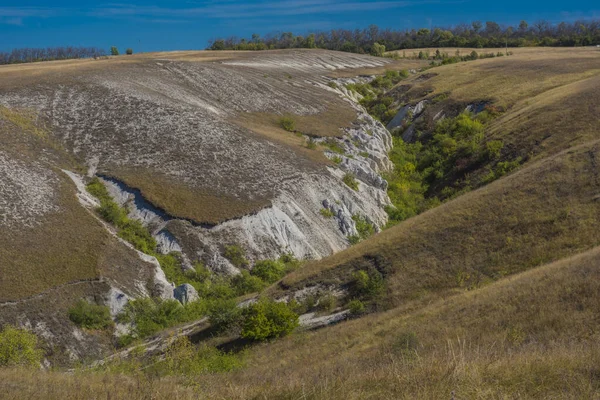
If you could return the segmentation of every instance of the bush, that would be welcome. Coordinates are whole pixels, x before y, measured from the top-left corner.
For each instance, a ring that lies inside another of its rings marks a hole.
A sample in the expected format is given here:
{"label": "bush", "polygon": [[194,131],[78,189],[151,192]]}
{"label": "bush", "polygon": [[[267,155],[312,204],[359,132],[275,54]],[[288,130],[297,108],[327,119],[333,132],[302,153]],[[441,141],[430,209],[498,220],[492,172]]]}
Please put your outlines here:
{"label": "bush", "polygon": [[19,366],[22,367],[39,367],[43,357],[43,352],[38,346],[38,340],[35,334],[30,332],[7,325],[0,332],[0,366],[5,367]]}
{"label": "bush", "polygon": [[238,307],[237,302],[233,299],[225,299],[221,300],[215,300],[211,302],[208,307],[208,315],[211,325],[219,332],[225,332],[232,331],[237,328],[238,328],[241,322],[242,310]]}
{"label": "bush", "polygon": [[359,189],[358,181],[355,179],[354,175],[350,173],[346,173],[343,178],[343,181],[347,186],[356,191],[360,190]]}
{"label": "bush", "polygon": [[337,165],[341,164],[343,161],[343,159],[339,156],[335,155],[337,156],[334,156],[331,160]]}
{"label": "bush", "polygon": [[279,125],[285,130],[289,132],[295,132],[295,120],[290,116],[284,116],[279,119]]}
{"label": "bush", "polygon": [[371,51],[371,55],[379,57],[383,57],[385,53],[386,49],[385,45],[380,44],[376,42],[375,42],[372,47]]}
{"label": "bush", "polygon": [[80,327],[88,329],[103,329],[111,327],[113,323],[111,319],[110,312],[108,307],[94,304],[92,304],[84,300],[79,300],[76,305],[69,310],[68,315],[71,321]]}
{"label": "bush", "polygon": [[119,54],[119,51],[117,47],[116,46],[112,46],[110,50],[111,54],[111,55],[116,56],[120,55]]}
{"label": "bush", "polygon": [[318,302],[317,307],[319,311],[326,312],[330,312],[337,308],[337,301],[338,299],[333,294],[329,293],[321,297]]}
{"label": "bush", "polygon": [[[195,309],[198,315],[192,315],[186,312],[186,307],[182,306],[178,301],[146,298],[140,298],[128,302],[123,311],[117,318],[120,322],[132,324],[133,328],[132,337],[143,338],[149,336],[161,330],[192,319],[200,318],[203,314],[203,309]],[[190,307],[194,307],[194,303],[190,303]]]}
{"label": "bush", "polygon": [[271,284],[277,281],[283,277],[286,273],[286,269],[284,264],[280,261],[268,260],[264,260],[256,263],[252,269],[251,272],[252,275],[258,277],[263,281],[269,284]]}
{"label": "bush", "polygon": [[352,218],[355,223],[355,225],[361,239],[365,239],[371,236],[375,231],[374,227],[366,218],[359,215],[355,214]]}
{"label": "bush", "polygon": [[306,148],[313,150],[317,148],[317,144],[315,140],[312,138],[308,138],[305,144]]}
{"label": "bush", "polygon": [[119,231],[119,236],[130,243],[138,250],[147,254],[153,254],[157,245],[155,240],[146,227],[144,227],[140,221],[127,219],[126,222],[121,225],[121,229]]}
{"label": "bush", "polygon": [[357,299],[353,299],[355,300],[351,300],[348,304],[348,307],[351,315],[359,315],[364,313],[365,311],[365,306],[363,302]]}
{"label": "bush", "polygon": [[486,144],[486,156],[488,160],[493,160],[499,158],[500,156],[501,151],[504,145],[502,140],[492,140],[487,143]]}
{"label": "bush", "polygon": [[126,53],[127,55],[131,55],[133,54],[133,50],[131,48],[127,48],[129,49],[126,49]]}
{"label": "bush", "polygon": [[256,293],[262,291],[267,285],[262,279],[257,276],[252,276],[248,271],[244,270],[240,274],[232,278],[232,284],[238,296],[250,293]]}
{"label": "bush", "polygon": [[284,336],[292,332],[299,324],[298,316],[286,303],[263,299],[248,307],[243,313],[243,320],[241,337],[261,341]]}
{"label": "bush", "polygon": [[243,367],[243,360],[241,356],[237,354],[229,354],[221,352],[217,348],[204,345],[197,347],[192,344],[188,337],[183,336],[176,339],[167,349],[165,353],[164,361],[151,368],[155,368],[161,375],[180,375],[197,377],[199,375],[207,373],[216,373],[227,372]]}
{"label": "bush", "polygon": [[371,299],[377,296],[383,291],[384,287],[384,283],[383,276],[379,272],[375,270],[367,272],[363,270],[358,270],[353,275],[354,287],[357,295],[361,296],[364,298]]}
{"label": "bush", "polygon": [[235,267],[240,268],[248,267],[249,263],[245,256],[243,249],[238,245],[231,245],[225,247],[225,251],[224,255]]}
{"label": "bush", "polygon": [[323,217],[328,218],[333,218],[335,215],[333,211],[327,208],[322,208],[320,211],[320,213]]}

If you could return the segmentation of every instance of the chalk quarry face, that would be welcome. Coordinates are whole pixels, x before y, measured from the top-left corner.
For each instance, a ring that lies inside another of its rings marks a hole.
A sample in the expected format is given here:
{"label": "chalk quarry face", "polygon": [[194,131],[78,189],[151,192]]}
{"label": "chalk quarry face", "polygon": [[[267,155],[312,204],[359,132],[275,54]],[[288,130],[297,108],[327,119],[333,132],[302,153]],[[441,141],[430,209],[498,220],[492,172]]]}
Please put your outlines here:
{"label": "chalk quarry face", "polygon": [[[101,280],[89,295],[98,296],[102,285],[107,292],[117,290],[127,296],[150,295],[156,279],[153,263],[144,260],[130,261],[135,252],[108,232],[93,215],[91,203],[60,200],[62,195],[76,197],[78,188],[60,169],[72,171],[71,176],[95,175],[103,179],[116,201],[129,207],[131,217],[139,219],[153,231],[162,252],[181,251],[187,267],[200,260],[216,272],[227,273],[239,272],[222,256],[225,245],[237,244],[246,250],[250,261],[275,257],[288,251],[300,258],[321,258],[349,246],[347,237],[357,234],[352,215],[361,215],[379,228],[386,223],[387,185],[379,175],[391,166],[386,152],[392,147],[389,132],[340,91],[329,86],[328,74],[337,69],[381,67],[388,61],[367,56],[323,51],[280,51],[260,53],[172,53],[105,60],[42,65],[30,70],[0,69],[0,106],[12,111],[26,110],[36,116],[28,122],[43,127],[46,137],[30,139],[35,158],[50,151],[60,155],[22,162],[17,158],[22,144],[13,144],[13,152],[0,152],[0,227],[19,235],[19,230],[52,220],[46,217],[59,212],[86,214],[81,224],[91,224],[106,233],[105,246],[111,247],[109,258],[101,250],[91,262],[93,272],[85,277]],[[345,151],[338,155],[322,147],[308,150],[305,145],[308,136],[321,143],[326,136]],[[10,125],[10,135],[29,135],[21,120],[4,118],[3,127]],[[279,128],[277,119],[288,114],[298,121],[296,134]],[[351,172],[359,182],[358,192],[343,184],[343,176]],[[46,285],[40,293],[76,280],[71,277]],[[0,273],[12,269],[11,260],[0,257]],[[335,216],[325,219],[320,210],[329,209]],[[75,345],[69,344],[71,354],[85,351]],[[14,323],[18,317],[5,315],[0,320]],[[52,331],[52,322],[45,321],[46,330]],[[83,334],[71,335],[74,342]],[[15,302],[19,297],[3,296]]]}

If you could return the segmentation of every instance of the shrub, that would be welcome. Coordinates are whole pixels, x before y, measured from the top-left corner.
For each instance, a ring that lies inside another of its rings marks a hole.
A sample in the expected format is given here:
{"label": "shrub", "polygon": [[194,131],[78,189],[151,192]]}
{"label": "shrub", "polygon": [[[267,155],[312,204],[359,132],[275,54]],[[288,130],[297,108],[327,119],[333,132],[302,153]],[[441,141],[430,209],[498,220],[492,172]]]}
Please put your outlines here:
{"label": "shrub", "polygon": [[328,84],[328,86],[334,89],[338,89],[338,85],[333,81],[329,81]]}
{"label": "shrub", "polygon": [[112,46],[110,50],[111,54],[111,55],[116,56],[120,55],[119,54],[119,51],[117,47],[116,46]]}
{"label": "shrub", "polygon": [[262,291],[266,287],[266,283],[260,278],[256,276],[251,275],[248,271],[244,270],[239,274],[232,278],[232,285],[235,290],[237,295],[242,295],[250,293],[254,293]]}
{"label": "shrub", "polygon": [[216,348],[205,345],[197,347],[192,344],[188,337],[183,336],[176,339],[167,349],[165,353],[164,361],[158,364],[154,368],[162,375],[173,375],[196,376],[207,373],[216,373],[227,372],[243,367],[243,355],[223,353]]}
{"label": "shrub", "polygon": [[355,214],[352,218],[355,223],[355,225],[361,239],[365,239],[372,235],[375,231],[374,227],[366,218],[359,215]]}
{"label": "shrub", "polygon": [[379,272],[375,270],[367,272],[363,270],[358,270],[353,275],[353,282],[355,290],[358,295],[368,299],[374,298],[382,292],[384,288],[384,283],[383,276]]}
{"label": "shrub", "polygon": [[295,120],[290,116],[283,116],[285,117],[281,117],[279,121],[279,125],[285,130],[289,132],[295,132]]}
{"label": "shrub", "polygon": [[359,315],[364,313],[365,311],[365,306],[363,302],[357,299],[353,299],[355,300],[351,300],[348,304],[348,307],[351,315]]}
{"label": "shrub", "polygon": [[350,244],[353,245],[354,245],[360,242],[361,241],[361,237],[358,235],[351,235],[347,237]]}
{"label": "shrub", "polygon": [[308,138],[305,145],[306,145],[307,148],[313,150],[317,148],[317,144],[315,140],[312,138]]}
{"label": "shrub", "polygon": [[141,222],[137,220],[127,220],[121,225],[121,229],[119,231],[119,236],[130,243],[138,250],[147,254],[153,254],[157,245],[155,240],[147,228],[143,226]]}
{"label": "shrub", "polygon": [[385,53],[386,49],[385,45],[380,44],[376,42],[375,42],[372,47],[371,51],[371,55],[379,57],[383,57]]}
{"label": "shrub", "polygon": [[354,175],[350,173],[346,173],[343,178],[343,181],[347,186],[356,191],[360,190],[359,189],[358,181],[355,179]]}
{"label": "shrub", "polygon": [[328,148],[333,152],[340,154],[344,154],[346,152],[345,151],[338,142],[334,139],[329,138],[322,143],[324,146]]}
{"label": "shrub", "polygon": [[224,255],[236,268],[248,267],[249,263],[245,256],[243,249],[238,245],[231,245],[225,247],[225,251]]}
{"label": "shrub", "polygon": [[92,304],[84,300],[80,300],[68,312],[69,319],[78,326],[88,329],[104,329],[112,326],[113,325],[108,307],[94,304]]}
{"label": "shrub", "polygon": [[240,326],[242,314],[242,310],[238,307],[237,302],[233,299],[222,299],[220,300],[215,300],[211,301],[208,307],[208,315],[211,325],[219,332],[225,332],[232,331]]}
{"label": "shrub", "polygon": [[186,310],[178,301],[146,298],[140,298],[128,302],[123,311],[117,318],[120,322],[132,324],[133,328],[132,337],[143,338],[149,336],[165,328],[184,322],[190,318],[195,319],[196,316],[185,312]]}
{"label": "shrub", "polygon": [[39,367],[43,357],[43,352],[38,346],[38,340],[35,334],[25,330],[6,325],[0,332],[0,366],[4,367],[9,366],[32,367]]}
{"label": "shrub", "polygon": [[318,302],[317,307],[319,311],[328,312],[330,312],[337,308],[337,297],[330,293],[321,297]]}
{"label": "shrub", "polygon": [[499,158],[500,156],[501,151],[504,145],[502,140],[492,140],[486,143],[486,156],[488,160],[493,160]]}
{"label": "shrub", "polygon": [[333,211],[327,208],[322,208],[320,211],[321,215],[326,218],[333,218],[335,215]]}
{"label": "shrub", "polygon": [[129,48],[127,49],[126,50],[126,54],[128,55],[132,55],[133,53],[133,49]]}
{"label": "shrub", "polygon": [[263,281],[269,284],[276,282],[284,276],[286,272],[284,263],[278,260],[277,261],[271,260],[264,260],[256,263],[252,269],[251,274],[258,277]]}
{"label": "shrub", "polygon": [[241,335],[244,338],[261,341],[284,336],[292,332],[299,324],[298,315],[285,303],[265,299],[261,299],[256,303],[248,307],[243,313],[243,321]]}
{"label": "shrub", "polygon": [[338,165],[342,163],[343,161],[343,159],[339,156],[335,155],[332,159],[333,162]]}

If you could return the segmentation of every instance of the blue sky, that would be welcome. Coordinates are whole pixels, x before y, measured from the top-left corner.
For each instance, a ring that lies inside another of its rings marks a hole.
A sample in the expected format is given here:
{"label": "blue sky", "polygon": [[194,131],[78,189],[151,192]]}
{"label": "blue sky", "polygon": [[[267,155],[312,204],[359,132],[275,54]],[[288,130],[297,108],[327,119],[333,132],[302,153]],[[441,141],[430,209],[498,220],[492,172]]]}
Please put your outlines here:
{"label": "blue sky", "polygon": [[289,31],[299,34],[314,30],[328,30],[334,28],[354,29],[376,24],[383,28],[403,29],[417,27],[444,26],[476,20],[493,20],[500,23],[516,23],[523,18],[530,22],[542,19],[553,21],[600,18],[600,3],[591,0],[571,1],[526,1],[506,0],[502,1],[470,0],[336,0],[288,0],[284,1],[264,0],[243,1],[235,0],[210,1],[174,0],[106,2],[83,0],[0,0],[0,51],[20,47],[40,47],[65,45],[109,47],[115,45],[121,48],[131,47],[136,51],[199,49],[205,48],[209,39],[227,36],[249,36],[253,33],[265,34],[270,32]]}

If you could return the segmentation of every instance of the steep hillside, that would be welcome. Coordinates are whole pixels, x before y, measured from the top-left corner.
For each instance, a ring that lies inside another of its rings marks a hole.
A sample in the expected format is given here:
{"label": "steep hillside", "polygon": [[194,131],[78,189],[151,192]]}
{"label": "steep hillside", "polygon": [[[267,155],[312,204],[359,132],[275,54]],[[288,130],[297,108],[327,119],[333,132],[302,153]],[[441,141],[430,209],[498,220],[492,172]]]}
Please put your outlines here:
{"label": "steep hillside", "polygon": [[[320,258],[349,246],[349,237],[357,233],[353,215],[360,215],[379,229],[388,221],[384,208],[389,202],[379,172],[389,168],[390,135],[382,125],[330,87],[326,75],[335,69],[401,67],[400,63],[364,56],[318,51],[287,51],[262,54],[191,52],[143,55],[102,60],[84,60],[1,67],[0,102],[0,166],[4,178],[0,183],[0,226],[5,233],[0,248],[0,322],[32,327],[47,340],[56,355],[68,347],[71,359],[96,355],[112,346],[110,334],[88,349],[78,337],[87,336],[67,320],[67,311],[81,297],[110,306],[114,317],[130,297],[151,296],[174,298],[173,290],[154,256],[175,252],[187,271],[202,263],[217,273],[236,274],[239,267],[223,256],[228,245],[240,248],[251,262],[290,253],[299,258]],[[88,194],[84,185],[98,176],[118,205],[126,207],[132,220],[139,220],[158,243],[157,254],[141,254],[124,241],[118,227],[102,222],[95,211],[99,199]],[[348,158],[341,164],[330,161],[334,153],[321,143],[326,140],[343,149]],[[295,124],[291,133],[283,129],[279,120],[285,116]],[[357,185],[351,188],[342,180],[347,173]],[[328,206],[336,213],[326,219],[321,212]]]}

